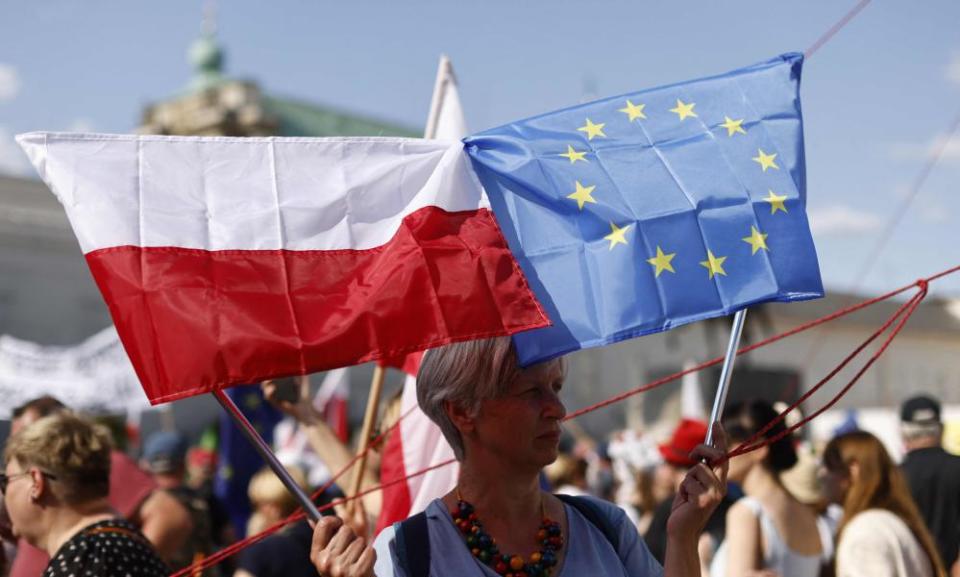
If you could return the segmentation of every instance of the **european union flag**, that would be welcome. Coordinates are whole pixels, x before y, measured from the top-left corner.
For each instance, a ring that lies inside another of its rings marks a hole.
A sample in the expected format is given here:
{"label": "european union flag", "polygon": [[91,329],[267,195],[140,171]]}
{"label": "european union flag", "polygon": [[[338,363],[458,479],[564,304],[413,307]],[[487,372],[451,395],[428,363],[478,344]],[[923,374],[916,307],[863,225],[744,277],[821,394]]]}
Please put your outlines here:
{"label": "european union flag", "polygon": [[[225,411],[220,414],[219,445],[219,461],[217,473],[214,482],[214,493],[228,510],[231,524],[239,537],[246,536],[246,524],[252,512],[252,508],[248,495],[248,487],[251,479],[266,463],[232,419]],[[265,400],[258,385],[248,385],[229,388],[225,391],[251,423],[260,435],[268,444],[272,443],[274,428],[282,418],[282,414]]]}
{"label": "european union flag", "polygon": [[555,325],[513,336],[524,366],[585,347],[598,346],[733,312],[756,302],[804,300],[823,296],[818,263],[805,212],[805,174],[799,88],[802,54],[789,54],[722,75],[610,98],[515,122],[465,139],[468,151],[508,242]]}

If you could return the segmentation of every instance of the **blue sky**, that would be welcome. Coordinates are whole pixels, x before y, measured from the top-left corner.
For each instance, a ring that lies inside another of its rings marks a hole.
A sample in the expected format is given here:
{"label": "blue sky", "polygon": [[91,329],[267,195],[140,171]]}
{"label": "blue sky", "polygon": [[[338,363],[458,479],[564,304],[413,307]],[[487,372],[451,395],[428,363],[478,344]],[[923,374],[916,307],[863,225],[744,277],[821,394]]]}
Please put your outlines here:
{"label": "blue sky", "polygon": [[[256,79],[267,92],[326,104],[417,127],[425,121],[439,53],[449,54],[457,70],[468,124],[475,131],[582,101],[727,71],[788,51],[804,51],[855,3],[851,0],[688,2],[493,0],[470,2],[417,0],[330,2],[239,0],[219,3],[218,35],[227,52],[227,72],[234,77]],[[806,63],[802,91],[806,137],[809,212],[827,289],[848,290],[855,286],[855,276],[960,107],[960,3],[950,0],[899,2],[876,0]],[[127,2],[6,2],[0,10],[0,172],[31,175],[25,159],[13,142],[12,134],[32,130],[89,130],[125,133],[137,126],[142,105],[178,93],[191,78],[185,51],[201,30],[201,1]],[[960,137],[953,139],[863,283],[862,291],[876,294],[960,262]],[[960,298],[960,273],[934,284],[933,294]]]}

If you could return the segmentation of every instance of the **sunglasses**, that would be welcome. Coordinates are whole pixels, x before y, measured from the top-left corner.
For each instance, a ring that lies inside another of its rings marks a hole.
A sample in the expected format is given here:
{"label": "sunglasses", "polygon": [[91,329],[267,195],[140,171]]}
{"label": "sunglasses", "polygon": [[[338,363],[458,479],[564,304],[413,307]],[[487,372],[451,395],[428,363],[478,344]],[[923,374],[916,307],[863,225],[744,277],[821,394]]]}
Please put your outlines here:
{"label": "sunglasses", "polygon": [[[10,481],[22,477],[28,476],[32,473],[28,471],[9,475],[0,472],[0,494],[5,494]],[[55,480],[58,478],[54,475],[46,472],[41,472],[41,474],[51,480]]]}

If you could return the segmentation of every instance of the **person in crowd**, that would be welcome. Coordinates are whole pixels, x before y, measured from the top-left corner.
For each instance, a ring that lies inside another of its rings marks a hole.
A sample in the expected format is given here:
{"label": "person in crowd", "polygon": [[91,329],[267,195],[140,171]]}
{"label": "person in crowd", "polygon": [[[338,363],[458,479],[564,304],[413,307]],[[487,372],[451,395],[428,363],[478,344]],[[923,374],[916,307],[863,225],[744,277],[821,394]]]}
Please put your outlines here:
{"label": "person in crowd", "polygon": [[43,573],[44,577],[76,575],[87,577],[128,576],[162,576],[170,573],[150,543],[136,527],[116,515],[108,500],[111,460],[111,444],[108,433],[87,420],[66,412],[59,412],[36,421],[11,436],[4,451],[5,469],[0,481],[5,506],[10,517],[14,533],[45,552],[51,558]]}
{"label": "person in crowd", "polygon": [[836,577],[945,577],[945,571],[935,543],[911,497],[904,478],[879,440],[868,432],[856,431],[837,436],[828,443],[822,456],[824,489],[831,501],[843,505],[843,519],[839,527],[835,569]]}
{"label": "person in crowd", "polygon": [[571,495],[590,495],[587,479],[588,462],[584,459],[575,457],[571,455],[560,454],[556,460],[545,468],[545,472],[550,485],[555,493],[561,493]]}
{"label": "person in crowd", "polygon": [[[685,418],[680,421],[668,442],[658,446],[662,461],[654,468],[651,493],[657,504],[644,536],[645,542],[656,559],[662,563],[665,559],[667,546],[667,529],[677,492],[688,470],[697,463],[691,456],[692,450],[706,438],[707,424],[699,420]],[[711,542],[710,534],[718,534],[717,539],[722,539],[723,517],[729,505],[729,499],[725,496],[717,511],[710,519],[705,528],[706,535],[702,536],[698,545],[702,560],[707,556],[712,556],[712,549],[704,547]]]}
{"label": "person in crowd", "polygon": [[960,561],[957,556],[960,545],[960,457],[952,455],[944,450],[941,443],[943,432],[940,403],[930,396],[920,395],[906,400],[901,407],[900,418],[903,443],[906,453],[901,469],[905,476],[912,495],[928,528],[935,538],[944,565],[951,570],[951,576],[960,577]]}
{"label": "person in crowd", "polygon": [[[109,503],[123,517],[127,519],[143,533],[163,558],[168,558],[180,548],[190,532],[191,520],[189,511],[172,496],[165,492],[156,490],[156,484],[146,472],[142,471],[130,457],[115,448],[110,452],[111,465],[110,470]],[[69,410],[63,403],[51,396],[42,396],[14,409],[11,424],[11,435],[43,417]],[[50,561],[45,552],[20,539],[17,545],[17,554],[11,566],[10,577],[36,577]]]}
{"label": "person in crowd", "polygon": [[[317,571],[309,559],[312,531],[306,521],[301,520],[290,525],[241,551],[233,577],[317,577]],[[257,533],[282,520],[297,510],[299,504],[271,469],[262,469],[251,479],[248,492],[254,511],[248,530],[249,535]],[[306,476],[299,467],[288,467],[287,471],[301,489],[307,490]]]}
{"label": "person in crowd", "polygon": [[[140,467],[151,474],[159,489],[170,494],[191,513],[191,531],[179,550],[175,551],[168,559],[168,563],[172,570],[177,571],[202,560],[214,551],[214,536],[212,526],[213,513],[209,502],[198,492],[187,486],[185,482],[186,472],[185,462],[187,445],[186,439],[178,433],[171,431],[159,431],[149,436],[144,444]],[[212,567],[204,575],[213,575],[218,574]]]}
{"label": "person in crowd", "polygon": [[[293,402],[283,399],[276,381],[264,381],[261,385],[264,396],[269,402],[294,419],[305,433],[310,446],[331,471],[341,471],[351,463],[355,455],[348,445],[342,442],[326,422],[311,400],[307,383],[304,379],[301,384],[297,400]],[[362,506],[350,508],[340,512],[348,517],[348,522],[355,531],[366,536],[379,514],[382,506],[382,492],[373,490],[361,499]],[[379,484],[378,467],[373,452],[371,452],[361,480],[361,491],[375,487]],[[399,416],[399,397],[396,402],[389,406],[396,406],[394,422]],[[381,425],[385,430],[392,423]]]}
{"label": "person in crowd", "polygon": [[[766,570],[782,577],[817,577],[832,555],[832,537],[829,524],[787,490],[780,476],[798,463],[792,437],[785,436],[762,448],[731,459],[728,478],[741,486],[745,496],[732,505],[726,515],[726,538],[719,547],[710,566],[710,577],[737,577]],[[744,443],[779,415],[767,401],[752,400],[730,406],[724,413],[723,422],[732,443]],[[786,425],[781,421],[764,433],[763,438],[769,439],[783,432]]]}
{"label": "person in crowd", "polygon": [[[510,337],[456,343],[431,351],[425,357],[418,376],[418,404],[443,432],[461,465],[457,486],[447,495],[432,502],[424,512],[382,531],[372,548],[334,517],[321,520],[315,528],[311,557],[322,575],[331,577],[350,576],[489,575],[525,575],[556,576],[558,566],[564,575],[617,575],[639,577],[665,574],[622,510],[612,504],[592,497],[558,497],[540,490],[539,472],[557,457],[561,422],[566,413],[559,396],[564,378],[564,362],[559,359],[520,369]],[[697,446],[691,456],[695,463],[681,482],[667,528],[668,536],[665,571],[669,576],[698,575],[697,540],[707,520],[724,495],[726,471],[724,432],[716,427],[717,447]]]}

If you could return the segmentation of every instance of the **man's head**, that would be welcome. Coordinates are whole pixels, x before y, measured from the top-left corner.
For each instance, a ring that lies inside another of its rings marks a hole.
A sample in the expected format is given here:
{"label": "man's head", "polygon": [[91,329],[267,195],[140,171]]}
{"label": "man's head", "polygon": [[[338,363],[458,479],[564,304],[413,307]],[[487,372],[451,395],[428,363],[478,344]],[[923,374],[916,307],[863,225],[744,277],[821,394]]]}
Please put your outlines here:
{"label": "man's head", "polygon": [[658,499],[662,499],[667,495],[672,495],[677,489],[688,469],[697,463],[690,457],[690,453],[700,444],[704,442],[707,432],[707,424],[698,420],[684,418],[678,425],[667,443],[661,444],[658,448],[664,461],[654,471],[653,488],[654,492]]}
{"label": "man's head", "polygon": [[187,450],[187,443],[183,436],[173,431],[160,431],[149,436],[144,444],[141,460],[142,465],[146,470],[155,475],[167,475],[180,476],[185,472],[185,461]]}
{"label": "man's head", "polygon": [[910,451],[915,449],[939,446],[941,442],[943,428],[941,421],[941,410],[940,403],[931,396],[919,395],[908,399],[902,404],[900,413],[901,427],[901,432],[906,450]]}
{"label": "man's head", "polygon": [[56,398],[49,395],[47,395],[34,399],[14,409],[12,413],[11,430],[11,435],[15,434],[25,427],[42,418],[56,413],[68,410],[66,406]]}

